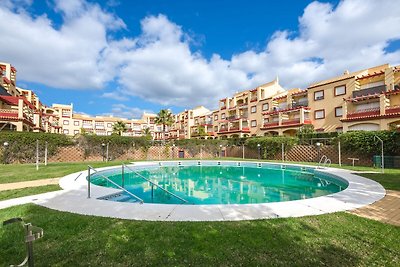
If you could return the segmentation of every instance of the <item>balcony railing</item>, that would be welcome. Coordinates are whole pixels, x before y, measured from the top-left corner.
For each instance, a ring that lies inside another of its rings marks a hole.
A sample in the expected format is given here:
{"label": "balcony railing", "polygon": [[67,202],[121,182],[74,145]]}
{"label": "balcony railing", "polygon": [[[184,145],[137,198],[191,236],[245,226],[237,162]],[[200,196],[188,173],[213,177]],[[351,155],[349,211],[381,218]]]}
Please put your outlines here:
{"label": "balcony railing", "polygon": [[354,91],[353,90],[352,97],[354,98],[368,95],[379,94],[387,91],[386,85],[379,85],[381,86],[377,86],[365,89]]}
{"label": "balcony railing", "polygon": [[376,116],[380,114],[380,108],[372,108],[370,109],[366,109],[353,112],[349,113],[347,113],[347,118],[356,118],[361,117]]}
{"label": "balcony railing", "polygon": [[0,117],[17,118],[18,118],[18,110],[6,109],[0,109]]}
{"label": "balcony railing", "polygon": [[291,120],[286,120],[282,121],[281,125],[287,125],[298,124],[300,123],[300,119],[295,119]]}
{"label": "balcony railing", "polygon": [[308,107],[308,101],[298,101],[300,102],[295,102],[290,105],[289,104],[289,108],[305,107]]}
{"label": "balcony railing", "polygon": [[279,126],[279,122],[275,121],[277,122],[272,122],[264,123],[263,128],[267,128]]}
{"label": "balcony railing", "polygon": [[386,107],[385,112],[387,114],[392,114],[399,113],[400,111],[400,106],[394,106],[390,107]]}

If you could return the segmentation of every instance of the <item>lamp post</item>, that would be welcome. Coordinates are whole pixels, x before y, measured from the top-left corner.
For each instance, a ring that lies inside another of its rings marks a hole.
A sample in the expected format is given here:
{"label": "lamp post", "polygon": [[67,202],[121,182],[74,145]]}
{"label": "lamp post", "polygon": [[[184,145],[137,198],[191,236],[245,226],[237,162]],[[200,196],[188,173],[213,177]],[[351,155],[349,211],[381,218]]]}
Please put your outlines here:
{"label": "lamp post", "polygon": [[4,148],[4,152],[3,159],[4,157],[3,161],[4,159],[4,164],[7,164],[8,152],[8,148],[9,144],[6,140],[3,144]]}
{"label": "lamp post", "polygon": [[101,144],[102,148],[102,160],[104,163],[105,159],[105,148],[106,144],[104,143]]}
{"label": "lamp post", "polygon": [[320,158],[320,151],[321,143],[319,142],[316,143],[317,149],[317,154],[318,152],[317,157],[317,162],[319,162]]}
{"label": "lamp post", "polygon": [[258,160],[262,159],[261,158],[261,145],[259,144],[257,144],[258,154]]}
{"label": "lamp post", "polygon": [[383,174],[384,172],[384,144],[383,140],[376,135],[374,136],[374,140],[375,142],[377,138],[381,143],[381,170]]}

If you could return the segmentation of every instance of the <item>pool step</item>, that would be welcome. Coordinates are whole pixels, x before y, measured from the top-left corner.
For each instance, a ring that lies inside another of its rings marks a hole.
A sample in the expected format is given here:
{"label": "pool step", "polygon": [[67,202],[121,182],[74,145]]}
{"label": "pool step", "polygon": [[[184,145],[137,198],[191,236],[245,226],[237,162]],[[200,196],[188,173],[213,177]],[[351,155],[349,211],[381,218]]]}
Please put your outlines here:
{"label": "pool step", "polygon": [[138,201],[127,194],[122,193],[124,192],[118,192],[120,193],[116,193],[108,195],[98,198],[99,199],[104,200],[108,200],[120,202],[127,202],[134,203],[138,202]]}

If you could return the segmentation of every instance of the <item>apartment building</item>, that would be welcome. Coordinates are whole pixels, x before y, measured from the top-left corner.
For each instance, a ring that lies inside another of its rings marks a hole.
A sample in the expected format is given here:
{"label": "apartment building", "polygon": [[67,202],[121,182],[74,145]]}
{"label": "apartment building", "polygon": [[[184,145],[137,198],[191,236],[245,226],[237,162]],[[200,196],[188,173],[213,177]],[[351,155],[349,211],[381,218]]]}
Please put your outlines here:
{"label": "apartment building", "polygon": [[381,65],[350,73],[346,71],[341,75],[311,84],[304,90],[297,88],[286,90],[279,84],[278,78],[253,89],[243,91],[219,100],[219,108],[213,111],[201,106],[174,115],[174,123],[164,131],[162,125],[155,125],[156,114],[144,113],[141,119],[127,119],[108,116],[90,116],[73,112],[73,105],[54,104],[50,107],[44,105],[33,91],[15,86],[17,69],[8,63],[0,62],[1,75],[0,80],[0,130],[7,130],[45,132],[75,135],[83,131],[99,135],[111,135],[115,122],[123,121],[129,130],[122,135],[129,136],[141,136],[144,129],[148,128],[154,140],[200,138],[204,139],[274,135],[295,135],[302,126],[312,125],[317,132],[343,132],[355,130],[377,130],[400,129],[400,66]]}
{"label": "apartment building", "polygon": [[308,91],[295,88],[296,89],[291,89],[262,101],[261,106],[263,118],[263,123],[260,129],[261,135],[295,135],[301,126],[312,124],[310,117],[310,108],[308,104]]}
{"label": "apartment building", "polygon": [[263,114],[269,99],[280,94],[284,95],[286,92],[279,84],[278,77],[275,80],[257,87],[251,90],[242,91],[235,94],[231,97],[224,98],[219,100],[219,109],[212,113],[214,130],[217,134],[218,138],[242,137],[263,135],[264,131],[262,129],[264,121]]}
{"label": "apartment building", "polygon": [[[203,106],[199,106],[192,109],[184,111],[175,115],[174,116],[174,122],[172,126],[168,130],[169,135],[168,138],[171,139],[189,139],[193,137],[199,137],[196,133],[199,123],[201,117],[207,115],[205,114],[210,114],[210,110]],[[196,120],[198,122],[195,124]],[[194,134],[194,136],[191,135]]]}
{"label": "apartment building", "polygon": [[393,68],[388,64],[382,65],[351,73],[345,72],[340,76],[313,84],[308,87],[308,94],[309,106],[311,110],[311,119],[316,130],[322,132],[345,132],[353,130],[387,130],[391,128],[399,128],[400,124],[400,87],[399,89],[400,79],[399,66]]}
{"label": "apartment building", "polygon": [[149,128],[153,139],[158,140],[164,139],[163,138],[162,126],[156,125],[154,121],[157,115],[149,113],[144,113],[141,119],[128,119],[110,116],[90,116],[85,114],[73,113],[73,104],[68,105],[58,104],[53,104],[52,108],[55,112],[56,116],[56,123],[60,129],[60,133],[73,136],[84,132],[87,133],[106,136],[113,134],[113,126],[116,122],[121,121],[126,125],[127,131],[121,134],[124,136],[129,136],[134,137],[143,135],[143,129]]}

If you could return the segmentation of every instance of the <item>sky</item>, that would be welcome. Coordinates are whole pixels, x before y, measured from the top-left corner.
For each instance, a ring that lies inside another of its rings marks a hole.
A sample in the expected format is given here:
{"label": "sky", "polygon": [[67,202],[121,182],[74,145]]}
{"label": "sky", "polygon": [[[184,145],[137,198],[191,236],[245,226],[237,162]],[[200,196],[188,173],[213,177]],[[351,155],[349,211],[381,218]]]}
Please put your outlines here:
{"label": "sky", "polygon": [[229,96],[238,91],[252,89],[279,76],[279,82],[285,89],[306,88],[311,83],[342,74],[345,70],[354,71],[386,63],[396,65],[400,63],[400,0],[345,0],[341,1],[263,0],[201,0],[196,1],[176,0],[108,0],[100,1],[78,0],[0,0],[0,61],[10,63],[17,68],[17,86],[35,91],[43,103],[49,106],[54,103],[66,104],[73,103],[75,112],[93,115],[112,115],[127,118],[139,118],[143,112],[156,112],[167,107],[175,113],[201,105],[211,109],[217,108],[219,99]]}

